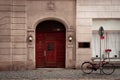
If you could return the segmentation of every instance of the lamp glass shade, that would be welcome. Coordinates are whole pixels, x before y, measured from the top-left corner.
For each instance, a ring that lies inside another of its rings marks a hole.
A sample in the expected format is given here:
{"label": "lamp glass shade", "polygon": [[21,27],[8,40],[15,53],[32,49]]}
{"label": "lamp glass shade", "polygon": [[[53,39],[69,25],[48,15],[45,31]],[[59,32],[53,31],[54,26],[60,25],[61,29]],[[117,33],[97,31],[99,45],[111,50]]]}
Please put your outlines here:
{"label": "lamp glass shade", "polygon": [[72,38],[71,34],[68,38],[70,42],[71,42],[73,38]]}
{"label": "lamp glass shade", "polygon": [[33,39],[32,36],[29,36],[28,40],[29,40],[31,43]]}

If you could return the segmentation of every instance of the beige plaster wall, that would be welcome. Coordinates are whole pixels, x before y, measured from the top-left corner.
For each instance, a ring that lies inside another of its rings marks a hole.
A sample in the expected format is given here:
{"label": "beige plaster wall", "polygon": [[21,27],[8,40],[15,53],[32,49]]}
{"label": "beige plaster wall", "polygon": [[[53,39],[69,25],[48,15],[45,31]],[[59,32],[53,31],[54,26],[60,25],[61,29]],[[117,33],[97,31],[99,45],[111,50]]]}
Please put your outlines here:
{"label": "beige plaster wall", "polygon": [[11,15],[10,10],[11,10],[10,6],[11,2],[9,1],[0,0],[0,70],[10,70],[11,68],[11,64],[12,66],[11,61],[12,60],[11,53],[11,25],[10,27],[11,19],[10,20]]}
{"label": "beige plaster wall", "polygon": [[93,22],[92,30],[98,30],[100,26],[103,26],[104,28],[104,30],[110,30],[108,31],[112,30],[113,31],[120,30],[120,19],[94,19]]}
{"label": "beige plaster wall", "polygon": [[[92,51],[91,47],[86,49],[84,48],[78,48],[78,42],[90,42],[91,44],[92,36],[92,23],[93,19],[100,19],[100,18],[104,19],[108,18],[113,19],[120,18],[120,0],[53,0],[53,4],[55,4],[55,5],[51,10],[49,5],[48,7],[49,0],[0,0],[0,70],[18,70],[31,69],[35,69],[35,29],[38,23],[40,23],[40,22],[48,19],[52,19],[57,20],[63,23],[66,27],[66,68],[71,68],[75,67],[80,68],[81,63],[90,59],[92,55]],[[29,35],[33,35],[33,41],[32,43],[28,43],[27,39]],[[73,42],[68,42],[68,38],[69,34],[73,36]],[[75,45],[76,42],[76,47]]]}
{"label": "beige plaster wall", "polygon": [[[75,0],[55,0],[51,3],[54,5],[48,5],[50,2],[50,0],[0,0],[0,70],[19,70],[30,69],[34,69],[36,68],[35,54],[35,31],[37,24],[39,24],[41,21],[53,19],[58,21],[64,24],[66,28],[66,68],[70,68],[75,67],[75,37],[76,24],[76,20],[75,13],[76,13],[75,9],[76,5]],[[31,35],[33,36],[33,40],[30,44],[27,39],[29,35]],[[74,37],[74,39],[72,42],[68,42],[68,36],[71,35]]]}
{"label": "beige plaster wall", "polygon": [[27,34],[26,31],[26,0],[0,0],[0,70],[22,70],[26,69],[27,50],[26,35]]}
{"label": "beige plaster wall", "polygon": [[81,64],[85,61],[89,61],[92,55],[92,51],[91,47],[87,49],[82,48],[78,48],[78,42],[90,42],[91,44],[92,36],[92,25],[93,25],[92,23],[93,19],[107,19],[105,18],[109,19],[114,18],[112,19],[119,18],[120,18],[120,0],[77,0],[76,9],[76,14],[77,12],[76,19],[76,41],[77,39],[76,44],[76,67],[79,68],[80,68]]}

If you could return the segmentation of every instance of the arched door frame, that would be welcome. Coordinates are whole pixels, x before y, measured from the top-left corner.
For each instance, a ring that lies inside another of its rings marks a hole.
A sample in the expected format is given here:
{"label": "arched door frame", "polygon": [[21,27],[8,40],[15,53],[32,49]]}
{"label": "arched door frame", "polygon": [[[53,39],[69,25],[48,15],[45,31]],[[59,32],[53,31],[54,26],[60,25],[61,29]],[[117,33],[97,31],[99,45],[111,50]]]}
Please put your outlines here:
{"label": "arched door frame", "polygon": [[[36,48],[35,47],[36,43],[35,45],[36,37],[36,31],[35,33],[37,25],[42,22],[48,20],[53,20],[57,21],[61,23],[65,26],[66,30],[66,45],[65,49],[66,47],[65,58],[65,68],[75,68],[76,62],[75,64],[76,59],[75,55],[76,57],[75,46],[76,42],[75,38],[76,38],[75,34],[75,30],[71,24],[67,22],[67,20],[59,18],[47,17],[49,18],[45,18],[37,19],[39,20],[35,21],[33,25],[31,25],[31,28],[28,28],[27,35],[27,37],[32,36],[33,37],[33,41],[32,42],[28,42],[27,47],[28,54],[27,57],[27,65],[29,65],[28,68],[33,69],[37,68],[36,67]],[[73,41],[71,42],[69,42],[68,38],[69,36],[73,36]]]}
{"label": "arched door frame", "polygon": [[[76,56],[75,52],[76,54],[75,50],[76,42],[75,37],[76,39],[75,35],[75,31],[73,27],[74,26],[70,26],[71,24],[67,22],[67,20],[59,18],[50,17],[46,18],[43,18],[39,19],[35,22],[34,23],[32,26],[31,24],[32,28],[28,29],[27,34],[27,36],[33,36],[33,41],[29,43],[28,41],[27,48],[28,46],[27,50],[28,48],[27,52],[28,50],[27,64],[31,66],[30,67],[31,69],[35,69],[36,67],[36,62],[35,64],[36,60],[36,56],[35,58],[36,54],[36,47],[35,49],[36,41],[36,36],[35,38],[36,32],[36,28],[38,24],[44,21],[49,20],[53,20],[57,21],[61,23],[65,26],[66,30],[66,45],[65,49],[66,47],[65,58],[65,68],[74,68],[76,64],[75,61],[76,61],[76,57],[74,56]],[[71,42],[69,42],[68,38],[69,36],[73,36],[73,41]]]}
{"label": "arched door frame", "polygon": [[42,22],[48,20],[53,20],[57,21],[61,23],[65,26],[66,30],[67,31],[69,24],[68,26],[68,22],[64,22],[66,21],[59,18],[49,17],[45,18],[44,18],[37,20],[33,26],[34,26],[34,30],[36,30],[37,25]]}
{"label": "arched door frame", "polygon": [[[36,25],[35,25],[34,30],[36,31],[36,28],[38,24],[43,22],[47,20],[54,20],[54,21],[57,21],[64,25],[66,31],[65,31],[66,39],[65,39],[66,41],[65,42],[66,44],[65,44],[65,50],[66,50],[66,52],[65,52],[65,68],[66,68],[66,63],[67,63],[67,60],[66,60],[66,53],[67,53],[67,31],[68,31],[68,25],[62,20],[57,18],[51,18],[50,16],[49,18],[43,18],[43,19],[41,19],[36,22]],[[35,55],[36,55],[36,48],[35,48]],[[34,48],[36,44],[36,42],[35,42],[36,40],[34,42],[35,43]],[[35,32],[34,37],[36,35],[36,32]],[[36,57],[35,57],[35,60],[36,60]],[[35,66],[36,66],[36,63],[35,63]],[[36,39],[36,37],[35,38]],[[35,61],[35,62],[37,62]]]}

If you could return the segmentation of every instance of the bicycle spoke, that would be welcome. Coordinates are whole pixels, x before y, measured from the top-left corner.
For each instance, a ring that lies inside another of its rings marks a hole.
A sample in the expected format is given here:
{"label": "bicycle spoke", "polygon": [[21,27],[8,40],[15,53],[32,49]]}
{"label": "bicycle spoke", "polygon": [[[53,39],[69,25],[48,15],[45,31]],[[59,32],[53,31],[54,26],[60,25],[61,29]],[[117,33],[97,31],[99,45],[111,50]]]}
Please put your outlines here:
{"label": "bicycle spoke", "polygon": [[84,62],[81,67],[82,71],[87,74],[89,74],[93,71],[92,66],[93,65],[89,62]]}
{"label": "bicycle spoke", "polygon": [[103,66],[102,71],[103,73],[109,75],[113,73],[115,69],[114,65],[110,63],[107,63],[103,64],[102,68]]}

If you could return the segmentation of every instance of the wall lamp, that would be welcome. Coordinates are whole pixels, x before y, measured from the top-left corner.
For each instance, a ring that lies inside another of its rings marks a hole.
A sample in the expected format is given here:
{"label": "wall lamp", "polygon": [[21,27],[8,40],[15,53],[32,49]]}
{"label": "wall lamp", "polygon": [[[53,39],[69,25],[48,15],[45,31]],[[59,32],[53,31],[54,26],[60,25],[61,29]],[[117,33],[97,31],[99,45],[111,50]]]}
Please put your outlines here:
{"label": "wall lamp", "polygon": [[72,42],[73,38],[70,34],[68,37],[69,42]]}
{"label": "wall lamp", "polygon": [[28,41],[31,42],[33,41],[33,38],[30,34],[28,37]]}

